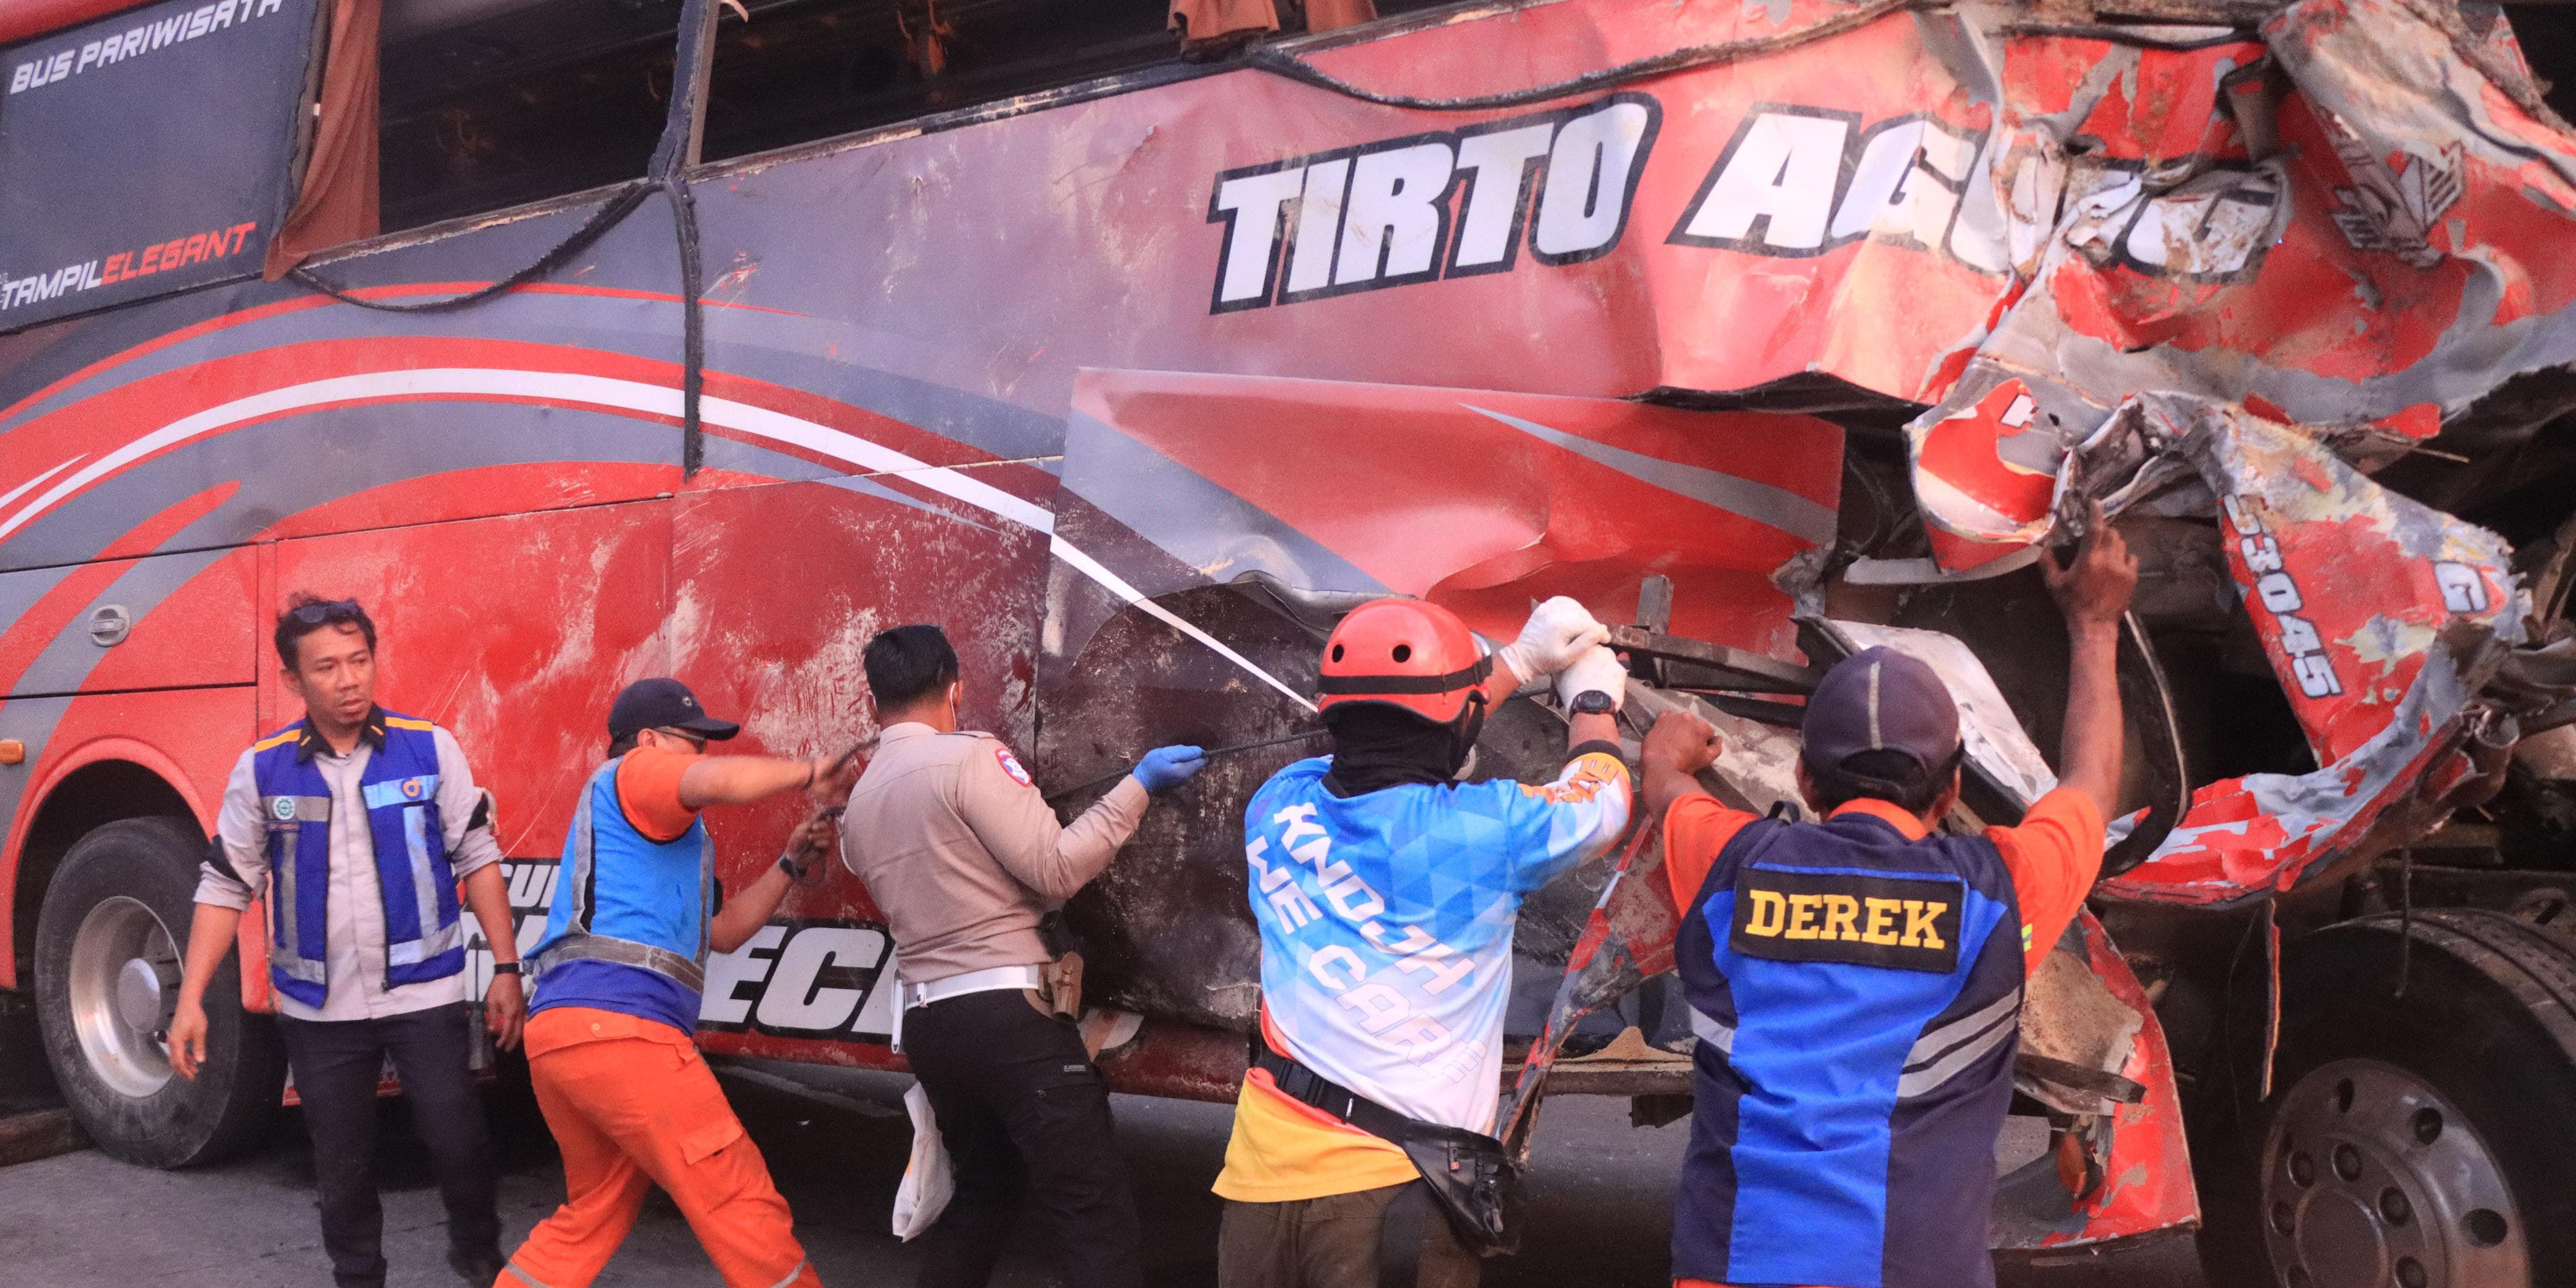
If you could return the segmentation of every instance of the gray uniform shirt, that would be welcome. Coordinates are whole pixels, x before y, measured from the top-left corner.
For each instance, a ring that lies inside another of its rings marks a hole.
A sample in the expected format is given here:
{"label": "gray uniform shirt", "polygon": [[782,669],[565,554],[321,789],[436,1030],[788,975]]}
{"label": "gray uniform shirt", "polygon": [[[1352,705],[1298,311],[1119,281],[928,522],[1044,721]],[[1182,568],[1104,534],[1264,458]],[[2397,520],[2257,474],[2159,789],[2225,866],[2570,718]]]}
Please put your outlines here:
{"label": "gray uniform shirt", "polygon": [[[364,737],[348,755],[339,755],[308,731],[316,765],[333,800],[328,831],[326,995],[323,1007],[312,1008],[280,992],[274,995],[279,1014],[302,1020],[337,1021],[377,1018],[466,1001],[468,970],[435,980],[387,988],[383,908],[361,780],[375,747]],[[232,769],[219,812],[217,832],[231,875],[209,862],[202,865],[195,901],[240,910],[269,889],[266,832],[255,779],[253,751],[245,750]],[[432,729],[440,775],[436,794],[448,857],[458,879],[502,859],[487,813],[483,826],[468,829],[484,796],[457,742],[445,728]]]}
{"label": "gray uniform shirt", "polygon": [[1062,825],[1004,744],[984,732],[941,733],[924,724],[905,722],[884,729],[876,752],[852,793],[844,818],[843,857],[887,917],[902,979],[920,984],[993,967],[1041,964],[1051,959],[1037,930],[1039,919],[1104,869],[1141,821],[1149,795],[1131,775],[1069,825]]}

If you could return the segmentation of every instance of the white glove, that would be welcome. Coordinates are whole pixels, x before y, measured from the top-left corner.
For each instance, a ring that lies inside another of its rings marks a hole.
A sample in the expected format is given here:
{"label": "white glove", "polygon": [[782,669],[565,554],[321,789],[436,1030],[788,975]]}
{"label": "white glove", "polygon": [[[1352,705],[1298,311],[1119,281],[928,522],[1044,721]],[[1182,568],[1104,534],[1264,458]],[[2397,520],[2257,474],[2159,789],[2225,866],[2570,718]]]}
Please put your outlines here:
{"label": "white glove", "polygon": [[1630,673],[1607,646],[1594,645],[1557,674],[1555,684],[1561,707],[1570,710],[1574,699],[1586,691],[1598,690],[1610,696],[1614,713],[1624,705],[1624,690]]}
{"label": "white glove", "polygon": [[1586,652],[1608,638],[1608,628],[1597,621],[1581,604],[1569,597],[1556,596],[1536,606],[1516,641],[1497,650],[1497,661],[1510,668],[1526,688],[1533,688],[1573,663]]}

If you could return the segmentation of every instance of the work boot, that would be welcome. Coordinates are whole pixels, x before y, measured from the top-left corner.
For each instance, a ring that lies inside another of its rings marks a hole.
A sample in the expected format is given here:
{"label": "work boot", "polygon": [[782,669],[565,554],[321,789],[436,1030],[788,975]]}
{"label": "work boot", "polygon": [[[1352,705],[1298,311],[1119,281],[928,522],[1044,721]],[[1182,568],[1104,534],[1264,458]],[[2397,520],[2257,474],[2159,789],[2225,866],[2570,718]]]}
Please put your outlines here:
{"label": "work boot", "polygon": [[457,1273],[476,1288],[491,1288],[506,1269],[507,1261],[496,1245],[473,1249],[451,1245],[448,1254],[448,1262]]}

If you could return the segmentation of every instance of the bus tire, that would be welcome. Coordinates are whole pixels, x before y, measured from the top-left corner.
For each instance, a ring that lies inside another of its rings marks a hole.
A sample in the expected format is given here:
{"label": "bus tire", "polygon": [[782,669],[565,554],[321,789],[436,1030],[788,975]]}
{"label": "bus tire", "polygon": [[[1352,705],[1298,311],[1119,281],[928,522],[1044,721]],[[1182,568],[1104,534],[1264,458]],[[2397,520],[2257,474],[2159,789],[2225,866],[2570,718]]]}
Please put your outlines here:
{"label": "bus tire", "polygon": [[187,820],[153,817],[111,821],[74,843],[48,886],[38,923],[35,959],[36,1004],[47,1055],[67,1105],[92,1140],[112,1157],[168,1169],[219,1159],[257,1138],[274,1119],[283,1095],[285,1058],[273,1021],[242,1010],[237,956],[228,956],[206,989],[206,1060],[194,1082],[171,1072],[163,1036],[173,1006],[205,841]]}
{"label": "bus tire", "polygon": [[2282,1041],[2258,1159],[2257,1216],[2274,1281],[2292,1288],[2349,1288],[2394,1284],[2410,1288],[2527,1288],[2576,1282],[2576,1108],[2576,941],[2495,911],[2448,909],[2415,912],[2410,930],[2393,914],[2340,923],[2302,940],[2285,961]]}

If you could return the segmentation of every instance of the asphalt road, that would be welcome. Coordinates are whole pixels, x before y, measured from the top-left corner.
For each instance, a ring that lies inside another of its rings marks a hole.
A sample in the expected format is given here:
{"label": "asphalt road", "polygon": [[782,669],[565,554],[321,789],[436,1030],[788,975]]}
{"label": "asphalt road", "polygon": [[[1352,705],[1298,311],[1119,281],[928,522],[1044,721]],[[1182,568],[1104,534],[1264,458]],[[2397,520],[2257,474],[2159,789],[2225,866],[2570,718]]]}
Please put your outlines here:
{"label": "asphalt road", "polygon": [[[164,1284],[203,1288],[326,1288],[330,1281],[313,1210],[309,1148],[292,1113],[269,1148],[214,1167],[169,1173],[129,1166],[90,1150],[0,1170],[0,1285],[52,1288],[135,1288]],[[910,1142],[899,1076],[757,1064],[728,1071],[728,1088],[798,1217],[800,1237],[827,1284],[908,1284],[916,1256],[886,1230]],[[1539,1132],[1524,1253],[1488,1268],[1487,1288],[1576,1285],[1634,1288],[1665,1284],[1668,1205],[1688,1124],[1632,1129],[1624,1101],[1574,1098],[1549,1102]],[[1222,1160],[1228,1107],[1119,1097],[1121,1139],[1137,1182],[1153,1288],[1210,1288],[1220,1203],[1207,1189]],[[422,1154],[389,1103],[383,1171],[392,1288],[453,1288],[459,1282],[443,1263],[443,1215]],[[504,1102],[497,1112],[506,1168],[500,1198],[506,1238],[513,1242],[562,1199],[559,1166],[533,1109]],[[2116,1259],[2073,1258],[2053,1266],[2006,1266],[2006,1288],[2204,1288],[2185,1239]],[[719,1281],[675,1209],[657,1191],[618,1257],[598,1285],[715,1285]],[[1038,1245],[1025,1232],[1009,1249],[995,1288],[1042,1288],[1048,1282]]]}

